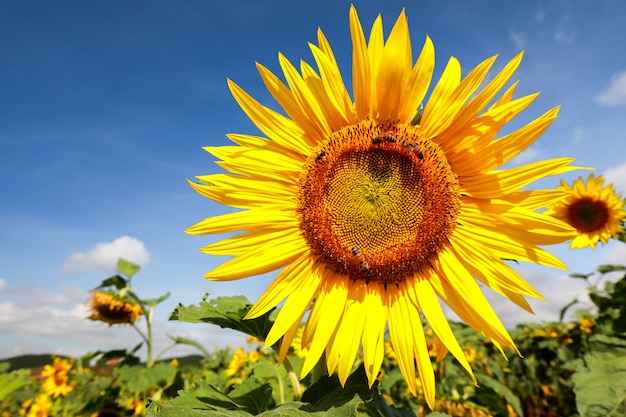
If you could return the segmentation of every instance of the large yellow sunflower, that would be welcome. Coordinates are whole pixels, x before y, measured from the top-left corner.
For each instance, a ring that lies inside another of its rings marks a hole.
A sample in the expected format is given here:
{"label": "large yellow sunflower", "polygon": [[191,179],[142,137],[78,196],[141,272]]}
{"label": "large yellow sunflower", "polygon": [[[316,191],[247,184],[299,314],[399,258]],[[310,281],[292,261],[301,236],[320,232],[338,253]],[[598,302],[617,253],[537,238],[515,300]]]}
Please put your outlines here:
{"label": "large yellow sunflower", "polygon": [[344,384],[360,347],[370,384],[375,381],[385,352],[386,332],[410,391],[416,394],[419,379],[429,406],[434,405],[435,381],[423,327],[427,322],[441,341],[471,375],[471,368],[443,313],[440,300],[452,308],[459,317],[501,348],[515,345],[484,296],[477,280],[530,312],[525,296],[542,297],[501,259],[511,259],[564,268],[559,260],[536,245],[565,242],[576,232],[565,223],[536,211],[566,196],[562,190],[520,190],[540,178],[573,170],[571,157],[547,160],[506,170],[497,169],[533,143],[558,115],[556,107],[518,130],[496,139],[499,129],[530,105],[538,94],[513,99],[516,82],[504,89],[522,59],[520,53],[480,89],[496,58],[488,58],[462,78],[460,63],[451,57],[422,111],[418,111],[428,90],[434,67],[434,47],[428,37],[417,60],[413,60],[407,19],[403,10],[385,41],[380,16],[375,20],[367,41],[354,7],[350,8],[350,29],[353,46],[352,63],[353,99],[348,92],[329,43],[320,29],[317,45],[310,44],[317,69],[302,61],[298,70],[280,53],[279,61],[286,83],[262,65],[256,65],[266,86],[286,114],[282,114],[258,103],[235,83],[227,81],[235,100],[266,137],[238,134],[227,135],[236,145],[205,148],[229,174],[201,175],[191,186],[205,197],[242,210],[209,218],[186,230],[193,235],[244,231],[202,249],[206,254],[234,256],[205,275],[209,280],[235,280],[283,268],[246,317],[255,318],[285,301],[265,342],[268,347],[282,338],[281,359],[285,354],[304,317],[307,317],[301,345],[308,350],[301,375],[309,373],[325,351],[328,372],[336,372]]}
{"label": "large yellow sunflower", "polygon": [[578,233],[571,243],[569,249],[581,249],[589,246],[594,250],[598,242],[607,243],[609,239],[618,233],[626,217],[626,213],[621,195],[617,194],[611,184],[604,185],[604,178],[600,176],[596,177],[592,174],[587,177],[586,184],[581,176],[571,186],[562,180],[558,189],[566,192],[570,195],[565,199],[554,203],[546,210],[546,214],[551,215],[567,223],[576,229]]}

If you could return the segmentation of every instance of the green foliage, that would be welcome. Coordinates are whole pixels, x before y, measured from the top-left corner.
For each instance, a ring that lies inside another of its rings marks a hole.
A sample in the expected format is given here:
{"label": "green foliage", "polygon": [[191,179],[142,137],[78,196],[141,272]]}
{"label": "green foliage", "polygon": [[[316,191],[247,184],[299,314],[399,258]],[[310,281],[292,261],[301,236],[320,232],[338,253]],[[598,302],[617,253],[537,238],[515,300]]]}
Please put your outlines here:
{"label": "green foliage", "polygon": [[10,373],[6,373],[6,369],[8,369],[8,363],[0,363],[0,369],[3,373],[0,374],[0,400],[2,400],[14,391],[15,391],[24,386],[28,385],[29,381],[29,377],[30,371],[25,369],[14,371]]}
{"label": "green foliage", "polygon": [[[597,308],[597,314],[594,320],[596,324],[587,341],[587,348],[580,358],[574,362],[576,370],[572,378],[575,385],[574,390],[579,413],[581,417],[609,417],[626,415],[626,275],[616,282],[607,282],[602,290],[593,287],[590,292],[590,297]],[[617,271],[624,271],[624,267],[605,266],[597,268],[600,275]]]}
{"label": "green foliage", "polygon": [[273,311],[269,312],[258,318],[249,320],[243,320],[250,309],[252,305],[245,296],[225,297],[221,297],[207,301],[208,295],[206,293],[202,300],[198,306],[187,306],[179,305],[170,316],[170,320],[177,320],[182,322],[197,323],[208,323],[215,324],[223,328],[228,328],[239,331],[245,334],[264,340],[268,333],[272,325],[274,316]]}
{"label": "green foliage", "polygon": [[[510,333],[523,358],[511,351],[504,358],[497,347],[466,325],[451,322],[452,329],[474,370],[477,386],[451,354],[438,363],[431,352],[437,381],[435,413],[428,409],[420,392],[415,396],[409,393],[394,357],[384,357],[380,376],[371,387],[359,359],[345,385],[341,385],[336,375],[317,375],[299,380],[296,373],[303,361],[291,349],[281,367],[274,350],[261,350],[259,345],[269,332],[276,314],[274,310],[256,319],[244,320],[252,305],[244,296],[209,299],[206,294],[198,305],[177,306],[170,316],[171,320],[221,326],[255,337],[257,347],[238,348],[236,352],[226,349],[210,353],[199,343],[183,337],[170,336],[172,347],[182,345],[193,346],[203,354],[192,361],[181,360],[140,362],[138,354],[143,347],[151,343],[150,331],[131,349],[92,352],[73,362],[65,378],[72,389],[57,397],[45,396],[40,365],[12,372],[9,363],[0,364],[0,415],[26,415],[36,399],[43,397],[48,403],[48,415],[89,417],[93,415],[176,417],[181,416],[257,416],[460,417],[585,417],[626,415],[626,276],[613,282],[604,279],[606,274],[621,274],[626,268],[602,265],[594,274],[574,274],[573,278],[587,280],[594,308],[576,311],[577,321],[520,325]],[[120,261],[119,274],[105,279],[100,287],[133,299],[149,312],[169,295],[147,300],[136,295],[129,283],[139,267]],[[434,334],[425,327],[428,349],[434,348]],[[574,301],[563,308],[562,315],[574,305]],[[314,369],[325,369],[323,362]]]}
{"label": "green foliage", "polygon": [[581,417],[614,417],[626,415],[626,355],[609,359],[589,359],[584,367],[579,368],[577,372],[573,375],[578,411]]}
{"label": "green foliage", "polygon": [[117,272],[118,272],[125,275],[130,279],[139,271],[141,267],[140,266],[133,263],[120,258],[118,261],[117,268]]}

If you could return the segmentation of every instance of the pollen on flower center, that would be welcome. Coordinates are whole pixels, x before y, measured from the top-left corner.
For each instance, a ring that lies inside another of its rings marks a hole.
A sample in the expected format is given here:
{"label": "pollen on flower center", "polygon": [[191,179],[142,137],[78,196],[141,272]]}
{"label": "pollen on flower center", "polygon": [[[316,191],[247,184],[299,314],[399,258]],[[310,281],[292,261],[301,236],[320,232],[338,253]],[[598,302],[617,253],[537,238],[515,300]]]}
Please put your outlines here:
{"label": "pollen on flower center", "polygon": [[419,127],[406,124],[368,120],[337,131],[313,151],[306,163],[301,177],[297,208],[302,232],[314,256],[329,269],[354,279],[375,280],[385,283],[398,283],[430,265],[430,261],[443,249],[455,226],[460,206],[459,183],[442,150],[432,141],[420,138]]}
{"label": "pollen on flower center", "polygon": [[607,223],[609,216],[609,212],[607,207],[603,202],[594,200],[589,198],[581,198],[580,200],[570,205],[567,211],[567,216],[570,224],[578,230],[584,233],[594,232],[603,228]]}

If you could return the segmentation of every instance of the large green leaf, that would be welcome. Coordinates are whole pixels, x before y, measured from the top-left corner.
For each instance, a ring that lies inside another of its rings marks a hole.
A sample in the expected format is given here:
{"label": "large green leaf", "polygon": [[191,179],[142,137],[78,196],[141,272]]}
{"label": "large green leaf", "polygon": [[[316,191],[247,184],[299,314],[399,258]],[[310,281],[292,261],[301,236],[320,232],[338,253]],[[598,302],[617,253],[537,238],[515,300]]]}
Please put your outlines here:
{"label": "large green leaf", "polygon": [[272,395],[270,384],[251,376],[236,386],[228,395],[221,392],[214,387],[203,381],[198,381],[196,387],[179,392],[179,396],[164,404],[156,404],[150,408],[151,413],[161,416],[212,415],[221,415],[228,416],[232,415],[243,416],[256,415],[266,410]]}
{"label": "large green leaf", "polygon": [[626,355],[609,359],[600,359],[588,358],[586,368],[581,368],[573,375],[574,389],[578,411],[581,417],[614,417],[626,415]]}
{"label": "large green leaf", "polygon": [[171,407],[192,409],[209,410],[217,410],[221,409],[228,410],[239,410],[238,404],[226,395],[222,393],[214,387],[203,381],[198,381],[195,389],[190,388],[178,393],[180,395],[170,401],[165,405],[161,405],[165,408]]}
{"label": "large green leaf", "polygon": [[215,324],[223,328],[230,328],[258,338],[264,340],[269,332],[273,321],[273,310],[258,318],[247,320],[243,319],[250,309],[252,305],[245,296],[220,297],[206,301],[208,294],[206,294],[198,306],[190,305],[188,306],[178,305],[170,316],[170,320],[177,320],[182,322],[199,323],[208,323]]}
{"label": "large green leaf", "polygon": [[366,374],[362,365],[350,375],[347,380],[345,386],[341,386],[337,375],[326,376],[322,377],[317,381],[308,389],[304,393],[301,400],[311,404],[311,411],[323,411],[328,410],[332,407],[350,402],[357,394],[363,401],[371,401],[375,392],[375,388],[370,388]]}
{"label": "large green leaf", "polygon": [[242,409],[253,414],[257,414],[266,410],[270,401],[272,394],[272,388],[268,383],[254,377],[249,377],[240,384],[236,385],[232,391],[227,395]]}
{"label": "large green leaf", "polygon": [[267,417],[340,417],[355,417],[357,406],[363,402],[357,397],[356,397],[350,401],[332,408],[326,411],[310,411],[310,404],[298,402],[285,403],[273,409],[260,414],[258,416]]}

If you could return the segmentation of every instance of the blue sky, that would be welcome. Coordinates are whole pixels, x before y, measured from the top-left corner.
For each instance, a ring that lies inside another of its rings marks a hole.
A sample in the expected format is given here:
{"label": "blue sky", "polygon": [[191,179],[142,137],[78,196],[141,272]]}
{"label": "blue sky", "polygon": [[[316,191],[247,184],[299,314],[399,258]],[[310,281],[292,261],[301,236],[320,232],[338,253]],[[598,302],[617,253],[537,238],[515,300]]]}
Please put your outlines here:
{"label": "blue sky", "polygon": [[[196,304],[207,291],[213,296],[243,294],[255,301],[273,275],[228,283],[207,282],[202,275],[223,260],[201,254],[198,249],[216,238],[184,235],[183,230],[204,218],[228,210],[193,193],[184,179],[219,171],[202,146],[227,144],[225,133],[258,133],[230,96],[225,80],[229,77],[266,105],[274,106],[255,69],[255,60],[278,72],[277,52],[283,52],[292,62],[313,61],[306,42],[315,42],[318,25],[324,31],[348,80],[351,50],[348,22],[349,1],[142,1],[24,1],[0,4],[0,308],[0,358],[20,353],[51,352],[78,355],[90,350],[131,347],[139,341],[131,328],[112,328],[84,320],[87,291],[112,274],[118,255],[144,265],[134,281],[138,293],[151,298],[170,291],[172,296],[157,312],[158,346],[165,345],[165,334],[191,336],[210,348],[238,344],[240,336],[209,326],[187,326],[165,320],[177,303]],[[622,192],[626,191],[626,124],[623,119],[626,106],[625,3],[620,0],[600,1],[456,1],[354,1],[365,29],[380,12],[387,31],[405,6],[416,51],[429,34],[436,48],[436,74],[440,73],[450,55],[459,58],[465,73],[487,57],[500,53],[496,70],[524,48],[525,58],[514,79],[521,79],[518,95],[541,91],[541,96],[520,119],[517,126],[554,106],[563,105],[558,121],[517,162],[570,155],[608,177]],[[579,282],[567,279],[562,271],[520,265],[520,272],[549,298],[535,304],[538,320],[550,320],[565,303],[585,292]],[[611,244],[599,249],[570,252],[566,246],[553,248],[574,272],[588,272],[601,263],[626,259],[623,245]],[[534,318],[494,297],[494,307],[508,325]],[[546,187],[558,184],[559,178],[541,181]],[[565,176],[570,181],[580,174]]]}

